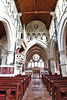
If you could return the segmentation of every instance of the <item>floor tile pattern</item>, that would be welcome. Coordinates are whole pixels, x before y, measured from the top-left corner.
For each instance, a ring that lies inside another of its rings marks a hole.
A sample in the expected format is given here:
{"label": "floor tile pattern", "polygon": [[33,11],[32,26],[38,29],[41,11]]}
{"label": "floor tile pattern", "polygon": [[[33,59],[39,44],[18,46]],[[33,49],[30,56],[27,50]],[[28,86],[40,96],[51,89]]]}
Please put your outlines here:
{"label": "floor tile pattern", "polygon": [[51,99],[48,92],[46,88],[42,82],[42,80],[40,79],[32,79],[30,84],[24,96],[23,100],[51,100]]}

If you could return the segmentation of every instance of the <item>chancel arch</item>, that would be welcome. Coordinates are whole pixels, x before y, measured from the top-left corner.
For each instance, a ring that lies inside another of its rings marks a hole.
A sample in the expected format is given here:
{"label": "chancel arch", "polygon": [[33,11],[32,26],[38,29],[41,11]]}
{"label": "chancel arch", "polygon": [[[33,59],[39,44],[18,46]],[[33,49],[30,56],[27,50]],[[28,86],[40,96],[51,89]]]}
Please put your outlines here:
{"label": "chancel arch", "polygon": [[[45,69],[47,68],[45,68],[48,60],[47,54],[45,50],[40,46],[37,44],[36,44],[34,45],[27,51],[26,56],[26,66],[27,64],[26,68],[28,68],[28,65],[31,69],[33,67],[37,67]],[[42,66],[40,64],[41,62]],[[33,62],[33,66],[32,64]]]}

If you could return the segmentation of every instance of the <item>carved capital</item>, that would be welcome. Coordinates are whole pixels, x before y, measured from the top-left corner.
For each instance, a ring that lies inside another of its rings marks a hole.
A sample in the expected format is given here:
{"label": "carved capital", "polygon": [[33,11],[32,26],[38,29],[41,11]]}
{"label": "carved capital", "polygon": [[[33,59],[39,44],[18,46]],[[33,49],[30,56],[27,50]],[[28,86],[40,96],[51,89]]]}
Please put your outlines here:
{"label": "carved capital", "polygon": [[56,13],[54,12],[49,13],[54,17],[52,18],[56,18]]}

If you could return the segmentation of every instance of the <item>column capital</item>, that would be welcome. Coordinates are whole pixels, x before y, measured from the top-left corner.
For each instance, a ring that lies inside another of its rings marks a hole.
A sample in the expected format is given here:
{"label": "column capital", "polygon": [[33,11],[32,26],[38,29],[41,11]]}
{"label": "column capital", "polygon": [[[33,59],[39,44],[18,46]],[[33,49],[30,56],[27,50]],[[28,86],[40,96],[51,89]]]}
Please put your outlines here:
{"label": "column capital", "polygon": [[56,13],[54,12],[50,12],[50,16],[51,14],[53,18],[56,18]]}
{"label": "column capital", "polygon": [[53,61],[54,61],[54,58],[51,58],[48,60]]}
{"label": "column capital", "polygon": [[14,51],[7,51],[7,55],[12,54],[14,54]]}

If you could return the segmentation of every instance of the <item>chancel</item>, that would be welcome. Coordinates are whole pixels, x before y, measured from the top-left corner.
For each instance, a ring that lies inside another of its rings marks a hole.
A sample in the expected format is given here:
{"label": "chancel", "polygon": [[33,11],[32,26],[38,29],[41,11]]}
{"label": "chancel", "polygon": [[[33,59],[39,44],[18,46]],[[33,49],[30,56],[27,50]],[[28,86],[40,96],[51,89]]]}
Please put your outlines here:
{"label": "chancel", "polygon": [[67,100],[67,0],[0,0],[0,100]]}

